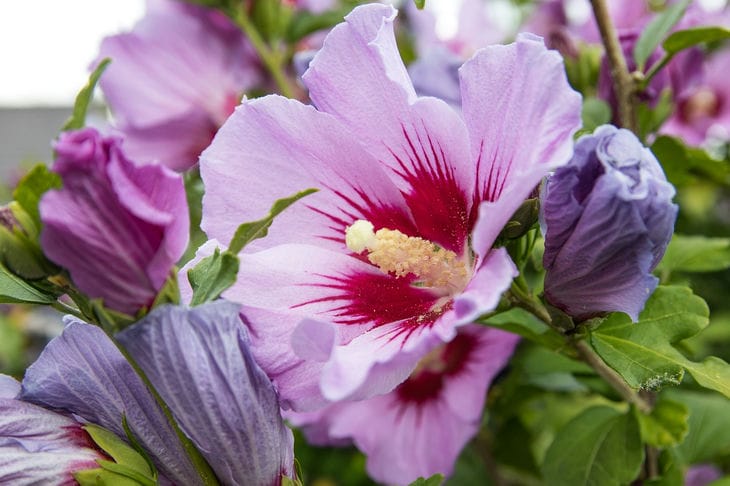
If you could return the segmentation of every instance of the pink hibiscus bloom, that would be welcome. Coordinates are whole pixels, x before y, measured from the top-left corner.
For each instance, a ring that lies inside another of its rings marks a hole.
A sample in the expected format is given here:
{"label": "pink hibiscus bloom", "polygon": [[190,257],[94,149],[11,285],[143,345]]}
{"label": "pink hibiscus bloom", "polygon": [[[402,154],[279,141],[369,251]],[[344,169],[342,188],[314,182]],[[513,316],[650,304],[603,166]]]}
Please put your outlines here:
{"label": "pink hibiscus bloom", "polygon": [[126,151],[136,160],[157,160],[174,170],[184,171],[196,164],[199,155],[210,142],[218,128],[232,112],[244,92],[254,86],[261,79],[261,69],[252,47],[238,28],[222,12],[172,0],[148,0],[148,13],[130,32],[108,37],[102,42],[96,63],[107,56],[113,59],[100,81],[100,86],[114,115],[116,127],[124,134]]}
{"label": "pink hibiscus bloom", "polygon": [[538,37],[523,35],[512,45],[483,48],[461,68],[462,115],[437,98],[417,97],[396,46],[392,25],[397,13],[391,6],[374,4],[358,7],[333,29],[303,78],[316,108],[274,95],[244,102],[221,128],[211,146],[201,155],[201,173],[206,186],[202,227],[213,240],[202,254],[218,241],[228,242],[239,223],[265,215],[274,200],[311,186],[321,190],[283,213],[271,226],[268,237],[250,244],[242,254],[238,281],[224,296],[244,304],[257,360],[277,384],[284,405],[300,411],[319,408],[326,400],[361,399],[389,392],[411,375],[422,357],[436,345],[455,339],[458,329],[494,308],[518,271],[504,248],[492,248],[498,235],[516,209],[549,171],[567,162],[572,152],[572,135],[580,124],[580,96],[568,86],[560,56],[546,49]]}
{"label": "pink hibiscus bloom", "polygon": [[368,456],[367,471],[375,480],[389,484],[408,484],[419,477],[428,477],[438,473],[450,475],[460,452],[467,443],[479,431],[487,389],[494,378],[510,357],[517,342],[518,336],[475,325],[463,326],[453,340],[434,349],[426,356],[408,379],[388,394],[357,402],[339,402],[315,413],[288,413],[287,418],[293,425],[302,426],[309,441],[316,444],[337,444],[350,440]]}
{"label": "pink hibiscus bloom", "polygon": [[661,128],[662,133],[679,136],[688,144],[699,145],[713,138],[723,142],[730,140],[730,87],[727,82],[727,71],[730,66],[730,50],[725,49],[710,56],[703,65],[704,73],[702,80],[680,94],[677,100],[677,105],[673,114]]}

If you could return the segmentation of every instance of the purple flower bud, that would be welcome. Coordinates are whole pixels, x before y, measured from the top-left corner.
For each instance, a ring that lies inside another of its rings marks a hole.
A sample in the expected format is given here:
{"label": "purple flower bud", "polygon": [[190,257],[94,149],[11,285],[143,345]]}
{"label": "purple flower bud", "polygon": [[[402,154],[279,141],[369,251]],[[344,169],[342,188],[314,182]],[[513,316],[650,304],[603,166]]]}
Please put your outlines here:
{"label": "purple flower bud", "polygon": [[101,298],[110,309],[132,314],[151,303],[168,276],[172,267],[182,255],[188,243],[189,219],[185,191],[181,176],[160,165],[135,166],[121,150],[121,139],[104,137],[92,128],[86,129],[61,134],[55,145],[57,156],[53,169],[63,180],[63,189],[50,191],[42,198],[39,208],[44,226],[41,236],[42,249],[51,260],[68,270],[77,287],[92,298]]}
{"label": "purple flower bud", "polygon": [[593,135],[583,136],[577,141],[573,158],[568,165],[558,169],[548,180],[541,195],[541,215],[545,242],[544,265],[546,270],[545,295],[549,302],[575,318],[582,320],[604,312],[615,311],[625,312],[635,321],[645,302],[659,281],[650,274],[663,255],[672,234],[678,206],[671,202],[676,190],[667,180],[656,158],[630,131],[607,125],[597,128]]}

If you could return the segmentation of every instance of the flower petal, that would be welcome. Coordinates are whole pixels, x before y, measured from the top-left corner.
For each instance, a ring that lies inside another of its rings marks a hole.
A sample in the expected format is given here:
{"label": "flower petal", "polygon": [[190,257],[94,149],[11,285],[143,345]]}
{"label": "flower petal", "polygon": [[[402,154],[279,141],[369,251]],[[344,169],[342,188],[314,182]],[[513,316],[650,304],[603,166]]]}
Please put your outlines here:
{"label": "flower petal", "polygon": [[472,323],[480,316],[496,308],[503,292],[508,289],[512,281],[519,273],[504,247],[489,252],[463,292],[454,298],[454,310],[456,321],[456,325]]}
{"label": "flower petal", "polygon": [[[318,188],[319,192],[292,206],[274,220],[267,237],[249,244],[248,250],[262,249],[284,243],[314,243],[345,251],[344,229],[358,219],[367,219],[377,226],[408,230],[414,226],[402,195],[372,157],[364,150],[355,137],[330,116],[298,102],[277,96],[268,96],[261,99],[246,101],[240,106],[219,131],[213,143],[201,156],[201,172],[206,188],[203,204],[202,227],[210,237],[228,243],[240,223],[264,218],[275,200],[311,187]],[[243,185],[239,174],[245,174]]]}
{"label": "flower petal", "polygon": [[423,355],[440,341],[434,337],[427,326],[421,326],[405,329],[400,321],[381,326],[362,334],[346,344],[334,348],[330,360],[322,369],[321,388],[323,396],[331,401],[346,400],[360,400],[390,392],[407,378]]}
{"label": "flower petal", "polygon": [[[258,76],[255,61],[242,35],[233,38],[224,26],[215,25],[205,17],[212,12],[198,7],[154,9],[136,26],[133,32],[108,37],[102,42],[98,59],[110,56],[113,61],[99,82],[119,122],[139,128],[149,127],[186,114],[193,107],[205,108],[212,118],[224,111],[228,95],[237,95]],[[217,16],[232,26],[221,14]]]}
{"label": "flower petal", "polygon": [[463,114],[470,134],[472,157],[477,166],[476,199],[496,204],[483,204],[478,209],[478,216],[472,246],[477,254],[484,256],[509,218],[540,181],[551,170],[568,162],[572,151],[572,134],[580,127],[581,97],[568,84],[560,54],[546,49],[541,39],[528,34],[520,34],[515,43],[504,46],[490,46],[480,51],[460,69]]}
{"label": "flower petal", "polygon": [[105,458],[78,422],[69,416],[48,410],[33,404],[10,398],[0,398],[0,483],[18,485],[62,485],[75,484],[72,473],[86,469],[93,469],[98,467],[96,460]]}
{"label": "flower petal", "polygon": [[7,399],[15,398],[19,394],[20,390],[20,383],[15,379],[7,375],[0,374],[0,398],[9,398]]}
{"label": "flower petal", "polygon": [[352,439],[357,447],[368,456],[367,467],[369,474],[378,481],[390,484],[408,484],[420,476],[427,477],[435,473],[450,474],[461,450],[479,429],[486,393],[492,381],[510,357],[519,338],[514,335],[474,325],[461,328],[459,337],[442,348],[442,358],[449,361],[444,373],[430,371],[431,378],[422,382],[410,380],[388,394],[357,402],[339,402],[316,414],[294,416],[294,420],[303,426],[307,435],[314,434],[320,444]]}
{"label": "flower petal", "polygon": [[417,232],[405,232],[411,236],[420,236],[461,254],[469,231],[468,222],[473,184],[473,169],[468,151],[468,139],[465,125],[456,112],[443,101],[433,98],[417,98],[395,44],[393,22],[397,12],[390,6],[372,4],[359,7],[346,17],[346,22],[335,27],[326,40],[324,46],[315,57],[303,79],[310,90],[310,96],[319,110],[332,114],[346,126],[380,162],[392,170],[391,176],[403,192],[416,222]]}
{"label": "flower petal", "polygon": [[49,343],[37,361],[28,368],[22,384],[21,399],[36,404],[73,413],[90,422],[108,429],[121,437],[126,437],[121,418],[126,418],[132,432],[152,457],[161,473],[172,480],[184,484],[194,484],[197,473],[173,430],[151,394],[133,369],[100,328],[66,317],[69,323],[62,335]]}
{"label": "flower petal", "polygon": [[183,253],[188,241],[188,210],[182,178],[165,167],[157,165],[136,166],[121,150],[119,139],[103,136],[91,128],[61,134],[55,146],[58,155],[53,168],[63,179],[64,188],[47,192],[40,201],[39,208],[44,225],[40,238],[43,249],[50,259],[68,269],[75,284],[89,296],[103,299],[106,307],[133,315],[142,307],[151,303],[174,264]]}
{"label": "flower petal", "polygon": [[385,104],[377,108],[390,115],[391,120],[381,120],[388,126],[396,126],[398,107],[416,100],[416,95],[398,50],[393,32],[393,23],[398,13],[392,6],[380,4],[370,4],[355,8],[342,23],[333,28],[325,40],[323,47],[315,57],[303,79],[310,93],[310,97],[319,110],[340,116],[345,120],[365,118],[368,124],[373,124],[372,115],[368,108],[373,104]]}
{"label": "flower petal", "polygon": [[228,484],[236,484],[245,478],[246,484],[265,486],[278,483],[282,474],[293,475],[293,436],[283,423],[276,394],[270,381],[251,356],[247,334],[238,314],[239,306],[228,302],[220,301],[191,309],[169,306],[156,309],[140,322],[119,334],[120,341],[144,370],[174,414],[180,425],[193,440],[220,480]]}
{"label": "flower petal", "polygon": [[[311,411],[322,407],[327,403],[320,391],[319,382],[323,363],[320,355],[314,360],[305,360],[294,351],[300,351],[304,344],[300,342],[296,344],[293,335],[297,328],[297,324],[302,320],[301,316],[251,307],[243,306],[241,310],[242,317],[250,333],[251,341],[251,350],[257,362],[274,383],[278,391],[282,408],[300,411]],[[327,343],[318,343],[318,347],[326,347]]]}

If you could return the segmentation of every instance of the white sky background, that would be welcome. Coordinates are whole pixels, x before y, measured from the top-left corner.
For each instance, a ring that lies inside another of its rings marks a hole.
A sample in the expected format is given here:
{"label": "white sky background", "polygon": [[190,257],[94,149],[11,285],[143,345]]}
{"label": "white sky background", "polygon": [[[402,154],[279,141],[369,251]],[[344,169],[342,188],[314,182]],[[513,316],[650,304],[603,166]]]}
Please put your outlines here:
{"label": "white sky background", "polygon": [[0,0],[0,107],[37,106],[72,106],[75,95],[88,79],[87,67],[96,56],[100,41],[105,36],[129,29],[144,14],[144,0]]}
{"label": "white sky background", "polygon": [[[104,36],[130,29],[144,13],[144,0],[0,0],[0,107],[41,106],[71,106],[77,92],[85,83],[88,76],[87,67],[96,56],[99,43]],[[442,36],[449,38],[457,27],[455,15],[459,0],[427,0],[426,4],[433,8],[440,16],[437,28]],[[487,0],[487,4],[501,11],[499,17],[509,17],[508,0]],[[726,0],[700,0],[704,5],[722,5]],[[505,18],[508,23],[513,19]]]}

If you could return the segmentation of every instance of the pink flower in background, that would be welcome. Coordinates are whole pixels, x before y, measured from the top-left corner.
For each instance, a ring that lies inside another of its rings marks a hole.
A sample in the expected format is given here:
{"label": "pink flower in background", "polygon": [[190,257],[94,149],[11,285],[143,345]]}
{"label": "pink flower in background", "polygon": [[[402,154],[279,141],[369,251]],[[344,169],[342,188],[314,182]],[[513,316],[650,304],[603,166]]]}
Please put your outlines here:
{"label": "pink flower in background", "polygon": [[260,72],[258,61],[251,47],[239,29],[220,12],[172,0],[148,1],[148,13],[130,32],[108,37],[103,41],[97,62],[107,56],[113,59],[99,84],[114,115],[114,124],[125,136],[125,148],[133,159],[143,161],[156,160],[173,169],[181,171],[196,165],[200,152],[209,144],[218,128],[232,112],[244,92],[259,82]]}
{"label": "pink flower in background", "polygon": [[727,73],[730,66],[730,50],[725,49],[710,56],[704,64],[704,75],[701,82],[697,83],[690,89],[686,90],[677,98],[675,110],[670,118],[661,128],[662,133],[679,136],[687,143],[693,145],[699,145],[711,138],[715,138],[724,141],[730,140],[730,86],[727,81]]}
{"label": "pink flower in background", "polygon": [[513,45],[489,47],[479,52],[460,70],[463,118],[441,100],[416,95],[396,47],[392,28],[396,12],[391,6],[373,4],[357,8],[331,32],[303,78],[316,108],[274,95],[244,102],[222,127],[211,146],[201,155],[201,173],[206,186],[202,226],[210,238],[228,242],[239,223],[265,215],[274,200],[311,186],[322,189],[277,217],[266,238],[252,243],[242,255],[238,283],[224,295],[248,306],[293,317],[260,320],[248,309],[256,359],[272,374],[285,403],[299,410],[316,408],[311,391],[302,394],[302,381],[312,382],[327,400],[364,398],[392,390],[412,373],[418,361],[438,343],[452,341],[458,329],[495,307],[517,271],[504,249],[491,248],[506,222],[547,172],[568,161],[572,148],[572,133],[579,127],[580,96],[568,87],[560,57],[532,36],[522,36]]}
{"label": "pink flower in background", "polygon": [[41,243],[45,255],[54,262],[67,269],[78,289],[93,298],[102,298],[108,308],[133,315],[152,302],[187,246],[189,234],[188,208],[182,177],[161,165],[138,166],[122,151],[120,138],[102,136],[93,127],[62,133],[54,146],[57,156],[52,169],[62,177],[63,189],[46,192],[39,205],[42,223]]}
{"label": "pink flower in background", "polygon": [[462,328],[453,340],[434,349],[422,359],[410,377],[388,394],[357,402],[340,402],[315,413],[289,413],[287,417],[294,425],[302,426],[309,441],[316,444],[330,444],[350,440],[368,456],[367,467],[369,475],[378,481],[390,484],[408,484],[420,476],[427,477],[439,473],[449,476],[460,452],[466,444],[479,431],[486,394],[490,384],[509,359],[518,340],[516,335],[475,325],[470,325]]}
{"label": "pink flower in background", "polygon": [[407,2],[407,19],[412,28],[418,58],[407,68],[416,92],[422,96],[433,96],[443,99],[453,106],[458,107],[461,102],[458,68],[481,47],[505,41],[509,34],[496,22],[493,6],[487,0],[463,0],[458,7],[456,32],[452,35],[443,39],[437,32],[438,13],[432,8],[434,2],[427,2],[423,10],[418,10],[413,2]]}

